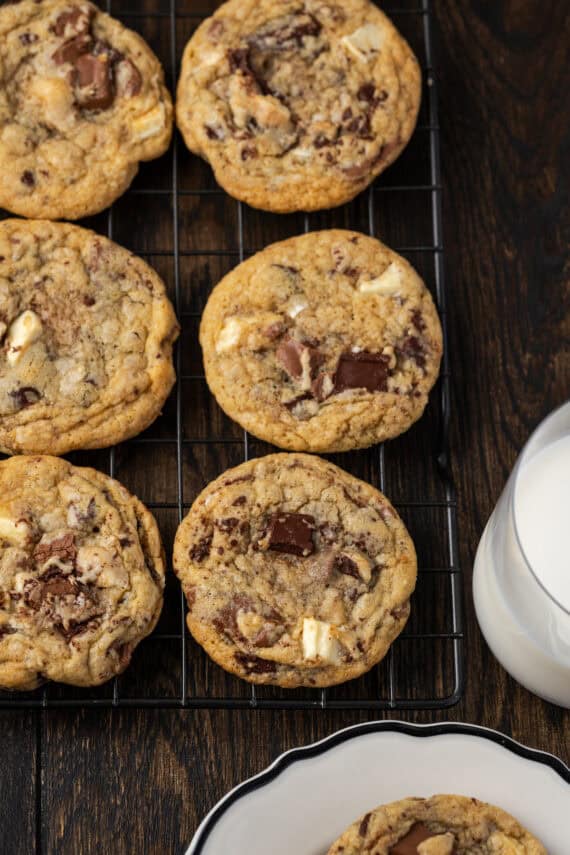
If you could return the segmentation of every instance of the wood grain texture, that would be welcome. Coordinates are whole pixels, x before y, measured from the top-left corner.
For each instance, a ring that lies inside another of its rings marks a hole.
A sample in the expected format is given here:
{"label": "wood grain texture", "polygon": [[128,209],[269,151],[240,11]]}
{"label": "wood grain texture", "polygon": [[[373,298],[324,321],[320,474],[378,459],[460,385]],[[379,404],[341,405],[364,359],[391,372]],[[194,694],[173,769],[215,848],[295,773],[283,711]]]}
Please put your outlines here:
{"label": "wood grain texture", "polygon": [[[570,112],[565,3],[530,0],[437,0],[439,94],[443,133],[444,210],[451,364],[453,375],[452,459],[460,508],[459,539],[464,580],[467,638],[467,683],[464,699],[447,713],[399,715],[413,721],[465,720],[494,727],[528,744],[555,753],[570,763],[570,715],[530,695],[507,676],[488,650],[476,626],[470,595],[471,566],[478,539],[522,444],[540,419],[568,396],[570,389],[568,284],[570,232],[568,119]],[[362,713],[180,712],[124,711],[116,712],[56,712],[44,716],[41,836],[34,840],[36,715],[1,713],[0,796],[0,853],[39,852],[62,855],[182,853],[204,813],[231,787],[264,767],[282,751],[376,716]],[[199,204],[190,197],[182,203],[183,247],[191,250],[235,233],[235,209],[214,198]],[[185,309],[199,311],[212,282],[235,263],[235,258],[184,257]],[[155,231],[129,220],[121,239],[155,252],[167,248],[172,237],[158,208],[152,212]],[[281,220],[278,235],[273,220],[249,211],[244,225],[252,246],[300,229],[295,218]],[[202,451],[187,460],[186,498],[191,498],[218,463]],[[209,170],[193,158],[182,163],[183,186],[213,186]],[[168,24],[153,22],[146,31],[132,21],[165,57],[168,49]],[[378,212],[381,224],[402,242],[408,237],[402,215],[390,225],[388,193]],[[317,219],[321,225],[349,223],[361,210],[356,205]],[[180,0],[185,12],[209,12],[216,4],[208,0]],[[140,464],[133,452],[124,452],[124,480],[135,479]],[[211,412],[219,435],[233,436],[234,427],[217,412]],[[170,475],[147,487],[163,490],[166,502],[175,494]],[[189,420],[188,431],[208,430],[204,416]],[[395,470],[393,489],[408,487],[410,478]],[[156,169],[152,180],[168,186],[168,170]],[[145,0],[145,8],[169,9],[167,0]],[[176,518],[165,511],[164,526],[172,533]],[[211,405],[203,391],[195,394],[201,409]],[[190,374],[196,359],[190,346],[185,357]],[[172,270],[156,256],[172,286]],[[180,41],[189,35],[191,24],[185,21]],[[157,431],[169,431],[168,413]],[[397,164],[387,182],[397,184]],[[407,451],[420,454],[421,448],[412,443]],[[165,472],[171,473],[172,461],[164,459]]]}

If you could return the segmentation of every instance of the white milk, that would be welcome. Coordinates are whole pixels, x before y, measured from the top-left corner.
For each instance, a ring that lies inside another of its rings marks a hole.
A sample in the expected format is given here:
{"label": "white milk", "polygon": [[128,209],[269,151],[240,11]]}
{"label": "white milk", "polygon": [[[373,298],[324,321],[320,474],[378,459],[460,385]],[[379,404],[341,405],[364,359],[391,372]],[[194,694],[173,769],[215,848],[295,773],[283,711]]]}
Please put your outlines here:
{"label": "white milk", "polygon": [[570,532],[570,402],[554,412],[537,429],[525,447],[481,538],[474,565],[473,584],[474,603],[480,627],[492,651],[510,674],[533,692],[555,703],[570,708]]}
{"label": "white milk", "polygon": [[514,518],[521,546],[534,573],[543,586],[561,606],[570,613],[570,436],[566,436],[547,446],[522,465],[518,475],[514,495]]}

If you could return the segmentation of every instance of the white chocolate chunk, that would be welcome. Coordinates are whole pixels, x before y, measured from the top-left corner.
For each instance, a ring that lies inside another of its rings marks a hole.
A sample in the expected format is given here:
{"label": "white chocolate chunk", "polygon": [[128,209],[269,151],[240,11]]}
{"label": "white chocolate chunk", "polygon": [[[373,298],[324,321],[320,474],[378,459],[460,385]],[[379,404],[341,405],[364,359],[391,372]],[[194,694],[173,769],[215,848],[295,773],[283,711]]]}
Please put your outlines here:
{"label": "white chocolate chunk", "polygon": [[[500,831],[496,831],[491,834],[488,840],[489,851],[498,855],[526,855],[528,850],[524,843],[517,841]],[[428,855],[432,855],[431,851]]]}
{"label": "white chocolate chunk", "polygon": [[385,270],[377,277],[371,280],[361,281],[358,285],[358,291],[364,294],[377,294],[390,295],[396,293],[401,289],[403,282],[403,268],[396,262],[391,262]]}
{"label": "white chocolate chunk", "polygon": [[238,610],[236,618],[236,621],[238,629],[243,636],[248,639],[254,637],[262,628],[264,626],[265,620],[260,614],[253,612],[246,612],[242,610]]}
{"label": "white chocolate chunk", "polygon": [[232,349],[238,344],[241,336],[242,328],[242,324],[235,318],[228,318],[224,324],[216,342],[216,352],[219,353]]}
{"label": "white chocolate chunk", "polygon": [[302,639],[304,659],[319,659],[327,663],[336,664],[340,661],[340,648],[338,642],[332,634],[332,628],[331,624],[312,618],[304,618],[303,623],[303,634]]}
{"label": "white chocolate chunk", "polygon": [[454,835],[450,832],[434,836],[418,844],[417,849],[418,855],[452,855],[454,850],[455,840]]}
{"label": "white chocolate chunk", "polygon": [[241,342],[244,335],[250,332],[251,327],[258,325],[254,318],[245,318],[239,319],[235,317],[231,317],[226,320],[218,337],[216,343],[216,352],[221,353],[234,348]]}
{"label": "white chocolate chunk", "polygon": [[301,312],[306,309],[308,305],[306,301],[299,298],[294,298],[286,305],[285,310],[289,317],[293,319]]}
{"label": "white chocolate chunk", "polygon": [[301,352],[300,359],[302,371],[300,380],[301,388],[308,391],[311,387],[312,379],[311,356],[311,352],[309,348],[304,348]]}
{"label": "white chocolate chunk", "polygon": [[30,532],[30,528],[24,520],[16,520],[7,513],[0,510],[0,540],[4,540],[16,545],[24,545],[28,539]]}
{"label": "white chocolate chunk", "polygon": [[37,314],[30,310],[26,310],[13,321],[9,328],[6,340],[7,351],[6,356],[7,360],[10,365],[15,365],[29,346],[41,336],[42,332],[42,326],[41,321]]}
{"label": "white chocolate chunk", "polygon": [[342,38],[341,43],[351,54],[361,61],[365,61],[369,59],[380,50],[383,42],[383,35],[381,30],[374,24],[368,23],[359,28],[352,33]]}
{"label": "white chocolate chunk", "polygon": [[102,547],[96,546],[83,546],[78,550],[76,562],[81,581],[90,584],[95,584],[99,587],[104,588],[116,587],[124,589],[128,587],[128,575],[126,570],[110,551]]}
{"label": "white chocolate chunk", "polygon": [[166,124],[166,112],[164,104],[161,103],[154,108],[133,121],[133,131],[135,139],[140,142],[163,131]]}

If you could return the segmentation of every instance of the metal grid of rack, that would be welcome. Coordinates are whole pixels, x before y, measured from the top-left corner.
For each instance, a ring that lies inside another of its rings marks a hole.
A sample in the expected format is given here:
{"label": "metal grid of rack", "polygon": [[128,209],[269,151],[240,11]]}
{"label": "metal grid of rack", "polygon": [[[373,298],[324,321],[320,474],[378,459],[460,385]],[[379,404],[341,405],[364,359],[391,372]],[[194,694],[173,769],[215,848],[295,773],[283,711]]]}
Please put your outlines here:
{"label": "metal grid of rack", "polygon": [[[369,675],[334,689],[285,691],[269,687],[252,687],[221,671],[192,640],[185,627],[185,602],[178,585],[169,573],[164,614],[155,632],[139,646],[127,673],[94,691],[51,684],[26,695],[0,693],[0,708],[105,707],[333,709],[405,710],[446,708],[459,700],[463,689],[463,629],[461,607],[461,577],[457,562],[456,500],[449,469],[448,438],[450,383],[448,356],[445,347],[441,375],[423,420],[402,439],[354,454],[330,456],[337,464],[374,483],[391,498],[416,540],[420,562],[419,579],[410,622],[385,659]],[[176,138],[164,161],[146,166],[124,198],[89,225],[130,248],[158,268],[169,285],[183,330],[176,356],[178,382],[163,418],[143,435],[108,451],[73,454],[72,461],[105,469],[141,497],[168,531],[167,552],[175,529],[201,487],[228,466],[272,450],[225,420],[209,396],[196,352],[196,331],[200,313],[191,294],[195,281],[204,280],[205,296],[216,281],[215,271],[225,271],[261,247],[264,226],[252,210],[227,196]],[[295,217],[263,216],[273,229],[272,241],[299,231],[336,225],[358,229],[381,237],[418,267],[434,294],[447,338],[441,211],[440,138],[434,66],[431,0],[411,0],[396,7],[383,6],[423,60],[424,90],[422,113],[413,143],[398,162],[355,202],[336,211]],[[219,4],[213,0],[143,0],[137,9],[121,7],[121,0],[106,0],[106,9],[147,38],[163,62],[174,88],[181,50],[195,26]],[[412,239],[385,236],[395,201],[401,222],[411,219]],[[222,204],[213,210],[214,236],[199,228],[199,205]],[[137,212],[146,229],[168,239],[164,248],[139,238]],[[165,469],[168,487],[154,493],[154,473]],[[187,230],[192,223],[198,234],[189,242]],[[136,483],[140,470],[147,472],[143,484]],[[420,206],[424,216],[414,216]],[[196,436],[195,424],[203,426]]]}

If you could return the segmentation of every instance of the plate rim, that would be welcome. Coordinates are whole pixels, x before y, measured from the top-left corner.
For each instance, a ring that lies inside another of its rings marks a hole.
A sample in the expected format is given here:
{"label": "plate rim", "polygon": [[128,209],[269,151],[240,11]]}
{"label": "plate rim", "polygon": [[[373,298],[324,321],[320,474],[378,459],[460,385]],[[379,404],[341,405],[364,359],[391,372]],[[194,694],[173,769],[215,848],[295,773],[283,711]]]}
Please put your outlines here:
{"label": "plate rim", "polygon": [[358,723],[339,730],[317,741],[305,745],[292,748],[279,755],[269,766],[237,785],[218,801],[201,822],[187,850],[185,855],[201,855],[212,831],[227,809],[239,799],[260,788],[273,780],[292,764],[308,758],[317,756],[349,740],[369,733],[390,731],[420,738],[442,735],[451,733],[482,737],[523,758],[548,766],[570,785],[570,768],[562,760],[551,753],[527,746],[511,737],[489,727],[462,722],[415,723],[389,719]]}

